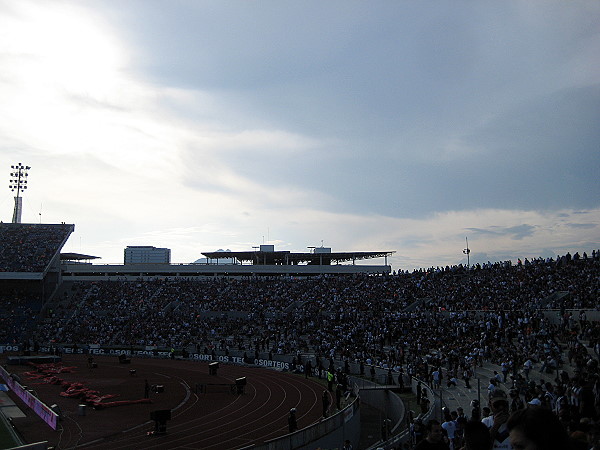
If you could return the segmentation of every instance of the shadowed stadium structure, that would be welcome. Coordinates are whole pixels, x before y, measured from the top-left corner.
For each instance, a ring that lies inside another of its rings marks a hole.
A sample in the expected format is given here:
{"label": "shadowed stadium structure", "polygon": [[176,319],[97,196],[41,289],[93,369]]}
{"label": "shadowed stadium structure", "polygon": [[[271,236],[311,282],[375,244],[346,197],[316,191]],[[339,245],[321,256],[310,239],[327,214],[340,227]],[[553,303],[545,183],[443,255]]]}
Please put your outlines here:
{"label": "shadowed stadium structure", "polygon": [[[600,252],[541,258],[395,272],[387,265],[357,265],[356,260],[390,256],[391,252],[336,253],[322,248],[306,253],[278,252],[268,245],[249,252],[207,252],[207,264],[89,264],[93,256],[59,253],[74,229],[74,225],[0,224],[0,299],[3,303],[0,351],[8,357],[4,377],[11,390],[0,395],[14,405],[12,423],[26,443],[45,439],[62,449],[84,444],[92,448],[174,448],[185,445],[197,448],[264,448],[278,444],[290,448],[338,447],[349,438],[357,449],[377,445],[388,449],[413,439],[406,426],[418,416],[443,418],[442,405],[469,408],[470,400],[484,401],[491,377],[504,389],[517,388],[525,401],[549,382],[564,390],[576,379],[582,394],[594,391],[598,377]],[[377,407],[377,431],[360,434],[361,416],[368,421],[359,404]],[[427,403],[415,403],[414,396],[403,401],[391,391],[416,393],[427,391]],[[289,434],[287,413],[296,407],[299,431]],[[534,387],[519,383],[531,373],[527,361],[537,368]],[[57,410],[62,417],[54,432],[41,418],[52,421]],[[583,417],[596,420],[598,413],[593,403]],[[35,398],[42,401],[30,410],[22,406]],[[433,376],[436,372],[443,375],[444,387]],[[162,414],[171,418],[164,423],[154,420]],[[504,381],[495,377],[506,369]],[[150,391],[146,400],[145,379]]]}

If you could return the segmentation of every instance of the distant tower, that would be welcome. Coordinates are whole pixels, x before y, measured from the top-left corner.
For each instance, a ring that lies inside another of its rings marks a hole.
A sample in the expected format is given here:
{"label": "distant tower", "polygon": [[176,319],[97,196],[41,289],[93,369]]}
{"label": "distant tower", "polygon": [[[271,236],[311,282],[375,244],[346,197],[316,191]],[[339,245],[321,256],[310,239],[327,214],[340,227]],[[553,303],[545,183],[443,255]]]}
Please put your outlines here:
{"label": "distant tower", "polygon": [[20,196],[21,192],[27,189],[27,180],[28,174],[27,172],[30,168],[30,166],[24,166],[20,163],[10,167],[15,172],[11,172],[11,176],[9,188],[14,192],[16,189],[16,196],[14,197],[15,203],[12,221],[12,223],[21,223],[22,207],[22,197]]}

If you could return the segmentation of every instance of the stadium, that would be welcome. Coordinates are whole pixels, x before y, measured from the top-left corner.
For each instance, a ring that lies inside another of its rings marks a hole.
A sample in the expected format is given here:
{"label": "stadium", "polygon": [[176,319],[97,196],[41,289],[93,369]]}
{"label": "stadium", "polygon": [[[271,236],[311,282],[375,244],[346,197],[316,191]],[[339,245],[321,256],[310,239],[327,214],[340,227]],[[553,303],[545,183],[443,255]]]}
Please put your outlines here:
{"label": "stadium", "polygon": [[[2,305],[0,344],[3,383],[1,416],[11,441],[2,448],[30,445],[34,448],[299,448],[412,448],[427,437],[421,426],[433,418],[443,425],[454,423],[460,431],[444,437],[458,448],[464,441],[464,424],[483,415],[493,392],[507,392],[525,406],[536,399],[560,419],[567,433],[594,441],[598,435],[600,323],[599,319],[600,255],[597,250],[552,258],[452,266],[393,273],[388,265],[355,265],[354,261],[389,256],[392,251],[334,253],[327,249],[305,253],[278,252],[268,245],[250,252],[205,253],[207,264],[91,264],[92,256],[60,253],[75,225],[2,223],[0,227],[0,287]],[[462,411],[466,414],[451,419],[448,412]]]}

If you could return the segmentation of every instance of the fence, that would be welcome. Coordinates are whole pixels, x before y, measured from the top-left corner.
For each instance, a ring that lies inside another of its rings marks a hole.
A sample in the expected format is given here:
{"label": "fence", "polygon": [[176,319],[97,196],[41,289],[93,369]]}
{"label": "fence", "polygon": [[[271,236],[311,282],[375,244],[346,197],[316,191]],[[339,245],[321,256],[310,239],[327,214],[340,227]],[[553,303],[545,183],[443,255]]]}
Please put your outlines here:
{"label": "fence", "polygon": [[295,432],[266,442],[262,444],[245,447],[241,450],[288,450],[292,449],[301,450],[307,450],[321,447],[324,448],[331,448],[340,447],[345,439],[349,439],[354,442],[358,442],[360,434],[360,404],[359,397],[355,397],[349,405],[337,413],[313,425]]}

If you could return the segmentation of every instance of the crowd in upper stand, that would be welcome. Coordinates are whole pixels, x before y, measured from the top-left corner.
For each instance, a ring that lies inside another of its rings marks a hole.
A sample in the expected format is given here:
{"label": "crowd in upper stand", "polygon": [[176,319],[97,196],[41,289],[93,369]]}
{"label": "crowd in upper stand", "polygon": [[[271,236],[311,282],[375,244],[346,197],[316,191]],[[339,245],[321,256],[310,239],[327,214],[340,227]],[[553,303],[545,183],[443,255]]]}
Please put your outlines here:
{"label": "crowd in upper stand", "polygon": [[60,245],[65,241],[72,229],[72,225],[61,224],[57,225],[41,224],[14,224],[0,223],[0,268],[0,272],[42,272],[59,250]]}
{"label": "crowd in upper stand", "polygon": [[[421,288],[441,307],[456,311],[479,309],[496,310],[500,309],[545,308],[558,309],[562,306],[568,309],[596,308],[597,294],[599,285],[597,265],[592,263],[598,260],[598,252],[593,250],[591,258],[585,252],[582,258],[577,252],[572,258],[570,254],[552,260],[534,259],[530,261],[526,258],[524,264],[520,260],[515,266],[511,263],[476,265],[473,270],[468,270],[464,267],[430,270],[422,279]],[[567,299],[549,298],[552,294],[562,290],[571,293]],[[453,273],[454,277],[447,275]]]}
{"label": "crowd in upper stand", "polygon": [[[475,346],[480,352],[487,346],[497,353],[504,349],[496,343],[499,334],[527,335],[553,332],[538,309],[556,308],[561,310],[597,308],[600,288],[600,255],[594,250],[591,257],[567,256],[550,261],[533,260],[522,263],[475,266],[470,271],[463,267],[406,272],[388,276],[323,276],[304,279],[262,278],[218,278],[205,280],[167,279],[131,282],[127,281],[103,281],[92,284],[76,283],[66,302],[54,308],[36,332],[35,338],[40,341],[71,342],[124,345],[152,345],[177,348],[198,344],[203,348],[224,340],[234,341],[233,345],[278,353],[313,352],[327,356],[383,362],[394,365],[406,347],[418,352],[451,342],[456,347]],[[570,293],[562,298],[552,295],[562,291]],[[584,324],[579,334],[591,334]],[[412,310],[407,306],[420,301],[419,307]],[[392,349],[392,353],[382,354],[384,346]],[[224,312],[227,318],[213,313]]]}

